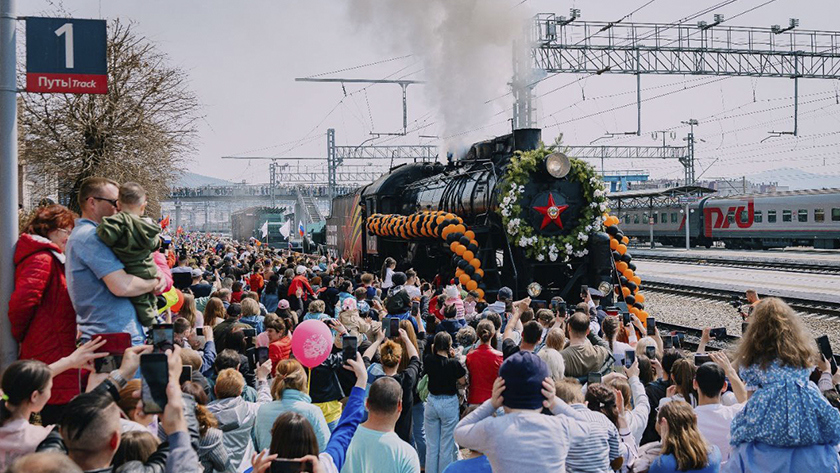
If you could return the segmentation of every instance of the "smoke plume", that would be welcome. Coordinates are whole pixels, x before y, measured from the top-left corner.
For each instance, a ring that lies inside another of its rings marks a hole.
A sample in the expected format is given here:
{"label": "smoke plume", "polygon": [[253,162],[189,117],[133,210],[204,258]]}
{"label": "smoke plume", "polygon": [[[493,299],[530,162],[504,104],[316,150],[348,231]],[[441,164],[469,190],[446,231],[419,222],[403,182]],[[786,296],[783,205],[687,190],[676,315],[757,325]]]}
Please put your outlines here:
{"label": "smoke plume", "polygon": [[[478,128],[510,118],[511,112],[496,114],[511,107],[513,98],[509,95],[488,104],[484,103],[509,92],[513,69],[513,43],[525,45],[524,30],[526,10],[521,7],[515,9],[509,1],[495,0],[351,0],[348,5],[350,18],[362,30],[370,34],[376,45],[383,45],[391,53],[404,54],[408,51],[421,61],[424,70],[416,77],[427,81],[424,92],[431,102],[430,106],[437,112],[436,129],[447,150],[459,149],[481,133]],[[423,132],[430,133],[435,129],[431,128]]]}

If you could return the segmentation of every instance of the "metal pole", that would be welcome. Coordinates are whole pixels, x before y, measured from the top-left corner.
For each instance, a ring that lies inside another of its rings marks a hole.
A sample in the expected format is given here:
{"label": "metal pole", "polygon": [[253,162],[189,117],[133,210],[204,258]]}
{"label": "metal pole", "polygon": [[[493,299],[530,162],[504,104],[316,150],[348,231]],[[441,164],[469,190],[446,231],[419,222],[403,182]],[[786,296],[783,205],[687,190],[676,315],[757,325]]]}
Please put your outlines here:
{"label": "metal pole", "polygon": [[686,250],[690,250],[690,222],[689,203],[686,203],[685,208],[685,240]]}
{"label": "metal pole", "polygon": [[795,83],[794,106],[794,126],[793,135],[798,137],[798,76],[794,78]]}
{"label": "metal pole", "polygon": [[0,202],[0,372],[17,359],[18,349],[17,344],[12,336],[8,314],[9,301],[14,288],[14,280],[15,268],[13,259],[18,233],[18,160],[17,137],[16,30],[16,0],[0,0],[0,187],[4,194]]}
{"label": "metal pole", "polygon": [[654,250],[655,244],[654,246],[653,221],[653,215],[652,213],[649,217],[650,238],[650,248]]}
{"label": "metal pole", "polygon": [[[640,81],[641,73],[637,72],[636,76],[637,78],[637,130],[636,135],[639,136],[641,135],[641,90]],[[640,59],[640,50],[636,48],[636,59],[637,71],[641,70]]]}
{"label": "metal pole", "polygon": [[408,84],[403,83],[399,85],[403,86],[402,87],[403,112],[403,135],[407,134],[407,89]]}

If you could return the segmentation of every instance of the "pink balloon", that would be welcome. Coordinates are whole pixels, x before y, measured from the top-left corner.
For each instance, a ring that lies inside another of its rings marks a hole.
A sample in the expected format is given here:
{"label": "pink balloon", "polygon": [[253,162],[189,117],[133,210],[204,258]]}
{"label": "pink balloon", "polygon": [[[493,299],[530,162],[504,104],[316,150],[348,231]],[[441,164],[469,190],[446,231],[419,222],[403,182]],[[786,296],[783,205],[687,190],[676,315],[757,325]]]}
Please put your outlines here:
{"label": "pink balloon", "polygon": [[292,341],[292,351],[296,359],[304,366],[311,369],[321,364],[330,354],[333,343],[333,336],[328,326],[322,321],[313,319],[305,321],[298,325],[294,330]]}

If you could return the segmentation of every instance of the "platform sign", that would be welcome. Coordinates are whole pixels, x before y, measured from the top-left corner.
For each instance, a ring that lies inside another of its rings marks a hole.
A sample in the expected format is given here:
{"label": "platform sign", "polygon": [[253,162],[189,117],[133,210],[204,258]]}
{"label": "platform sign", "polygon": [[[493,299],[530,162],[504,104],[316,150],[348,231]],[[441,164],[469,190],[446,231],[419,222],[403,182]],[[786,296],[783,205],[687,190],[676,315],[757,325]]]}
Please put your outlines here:
{"label": "platform sign", "polygon": [[103,94],[108,93],[107,80],[106,41],[106,20],[26,17],[26,91],[44,93]]}

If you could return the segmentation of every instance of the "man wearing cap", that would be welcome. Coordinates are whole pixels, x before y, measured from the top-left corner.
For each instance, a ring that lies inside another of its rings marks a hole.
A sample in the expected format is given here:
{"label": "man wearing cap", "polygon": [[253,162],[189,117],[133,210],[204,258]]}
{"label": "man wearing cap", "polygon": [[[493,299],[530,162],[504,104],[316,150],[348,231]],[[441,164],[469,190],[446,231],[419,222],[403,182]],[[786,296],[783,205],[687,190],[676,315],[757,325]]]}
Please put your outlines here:
{"label": "man wearing cap", "polygon": [[501,315],[506,313],[506,302],[511,301],[513,297],[513,293],[511,289],[507,287],[501,287],[497,294],[497,300],[488,306],[485,310],[489,310]]}
{"label": "man wearing cap", "polygon": [[[548,367],[537,355],[526,351],[521,351],[510,356],[502,365],[499,371],[499,377],[494,384],[492,397],[460,421],[455,430],[455,439],[459,446],[482,452],[487,456],[494,472],[564,472],[571,438],[580,439],[587,437],[589,428],[585,419],[563,401],[556,397],[554,381],[550,377]],[[493,413],[500,407],[504,408],[505,416],[493,417]],[[541,414],[543,407],[549,408],[554,415],[550,416]]]}
{"label": "man wearing cap", "polygon": [[[295,270],[296,275],[295,275],[290,284],[286,295],[296,301],[297,301],[297,290],[302,290],[301,302],[306,302],[309,297],[314,297],[315,295],[306,276],[306,267],[302,265],[298,265]],[[295,310],[299,309],[297,306]]]}
{"label": "man wearing cap", "polygon": [[190,288],[195,298],[205,297],[209,296],[212,292],[213,287],[209,283],[202,281],[203,272],[199,268],[195,268],[191,270],[192,282]]}

